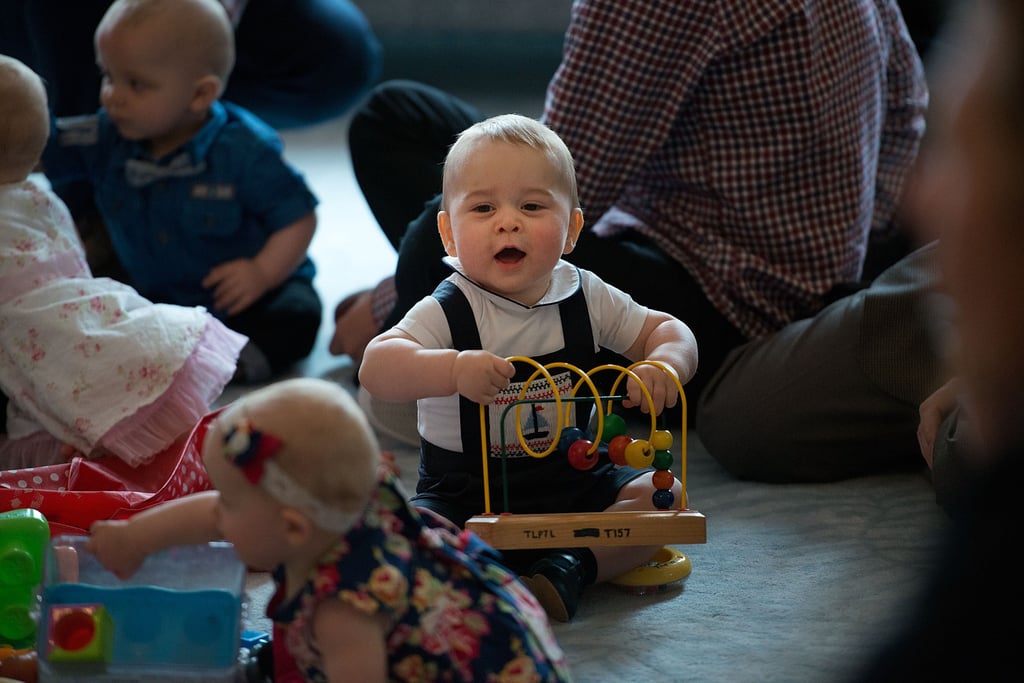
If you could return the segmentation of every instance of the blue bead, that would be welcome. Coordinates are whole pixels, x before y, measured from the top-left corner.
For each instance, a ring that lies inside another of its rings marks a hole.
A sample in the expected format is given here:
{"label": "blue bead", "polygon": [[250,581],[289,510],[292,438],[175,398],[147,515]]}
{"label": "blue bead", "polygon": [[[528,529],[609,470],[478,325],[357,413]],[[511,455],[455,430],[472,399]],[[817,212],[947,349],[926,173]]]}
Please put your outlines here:
{"label": "blue bead", "polygon": [[563,429],[560,435],[557,450],[563,456],[567,456],[569,447],[578,440],[583,439],[589,439],[587,432],[580,428],[574,426]]}
{"label": "blue bead", "polygon": [[652,501],[655,507],[660,510],[666,510],[671,508],[674,503],[674,495],[671,490],[656,490],[652,496]]}

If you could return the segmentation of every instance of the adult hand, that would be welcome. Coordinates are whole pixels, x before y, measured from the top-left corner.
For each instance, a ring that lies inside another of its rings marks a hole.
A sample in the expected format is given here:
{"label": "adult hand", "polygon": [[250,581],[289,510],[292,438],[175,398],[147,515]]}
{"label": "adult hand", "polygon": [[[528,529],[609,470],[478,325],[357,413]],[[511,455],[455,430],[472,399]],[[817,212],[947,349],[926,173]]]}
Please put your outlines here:
{"label": "adult hand", "polygon": [[335,311],[335,330],[329,345],[329,352],[334,355],[349,355],[355,364],[361,363],[364,350],[370,341],[381,332],[373,314],[373,303],[371,290],[363,290],[343,299]]}
{"label": "adult hand", "polygon": [[928,466],[932,469],[934,447],[942,422],[956,407],[959,394],[958,380],[954,377],[934,392],[919,405],[919,423],[917,431],[917,437],[921,453]]}

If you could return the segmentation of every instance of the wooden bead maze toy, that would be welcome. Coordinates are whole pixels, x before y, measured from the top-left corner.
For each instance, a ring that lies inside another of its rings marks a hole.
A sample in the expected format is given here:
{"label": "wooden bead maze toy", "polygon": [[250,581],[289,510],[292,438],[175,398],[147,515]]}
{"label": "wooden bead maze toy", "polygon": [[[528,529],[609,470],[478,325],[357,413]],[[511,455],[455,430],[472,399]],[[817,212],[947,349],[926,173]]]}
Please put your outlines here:
{"label": "wooden bead maze toy", "polygon": [[[654,361],[640,361],[627,367],[611,364],[601,365],[586,373],[569,363],[552,363],[542,366],[529,357],[513,356],[508,361],[532,364],[535,369],[520,391],[517,400],[505,407],[498,424],[504,426],[508,410],[515,410],[516,435],[522,448],[533,458],[566,457],[573,467],[586,470],[596,465],[604,450],[614,464],[639,468],[653,467],[656,490],[652,498],[654,511],[520,514],[513,511],[496,514],[492,511],[489,461],[490,447],[485,406],[480,406],[480,422],[484,492],[484,512],[469,519],[466,526],[494,547],[503,549],[681,544],[706,543],[706,521],[702,513],[687,508],[686,451],[686,401],[681,383],[665,365]],[[682,418],[679,479],[682,485],[682,500],[674,501],[671,489],[675,479],[670,469],[673,463],[671,431],[657,428],[652,395],[633,370],[640,365],[653,365],[669,375],[675,383],[680,397]],[[532,411],[540,399],[527,397],[530,386],[541,377],[549,384],[557,418],[556,431],[550,446],[539,452],[532,449],[524,435],[521,414],[524,404]],[[651,428],[647,439],[633,439],[625,434],[626,425],[622,417],[612,412],[612,405],[626,397],[614,395],[618,387],[625,378],[635,379],[650,409]],[[596,424],[593,437],[580,427],[570,426],[570,410],[577,401],[593,401]],[[560,368],[579,378],[567,396],[562,396],[549,370]],[[603,397],[590,377],[604,371],[618,372],[609,394]],[[651,562],[670,561],[677,566],[681,554],[671,551],[672,558],[655,556]],[[507,484],[503,478],[504,511],[511,511]],[[502,426],[500,437],[503,468],[505,464],[505,434]],[[591,396],[577,397],[584,384],[591,391]]]}

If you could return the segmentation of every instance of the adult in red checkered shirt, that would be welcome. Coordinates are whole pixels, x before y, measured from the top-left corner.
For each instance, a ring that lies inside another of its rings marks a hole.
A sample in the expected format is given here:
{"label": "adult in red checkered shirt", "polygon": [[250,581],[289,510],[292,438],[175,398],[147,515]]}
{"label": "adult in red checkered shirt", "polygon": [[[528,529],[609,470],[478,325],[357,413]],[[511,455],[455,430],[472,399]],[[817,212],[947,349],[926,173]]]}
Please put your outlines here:
{"label": "adult in red checkered shirt", "polygon": [[[900,237],[897,209],[924,130],[927,91],[922,64],[896,0],[802,0],[687,2],[676,0],[576,0],[565,37],[563,58],[548,87],[542,119],[565,139],[576,159],[583,210],[591,227],[568,258],[648,305],[671,312],[693,328],[700,346],[700,367],[687,387],[692,419],[707,448],[738,476],[772,481],[827,480],[922,464],[916,437],[919,403],[941,384],[940,362],[915,311],[931,282],[927,249],[913,254],[864,288],[869,247]],[[332,352],[359,358],[369,337],[394,322],[447,275],[435,220],[442,158],[454,135],[483,116],[472,107],[421,83],[392,82],[381,85],[353,120],[350,137],[355,172],[369,205],[399,254],[395,279],[341,302]]]}

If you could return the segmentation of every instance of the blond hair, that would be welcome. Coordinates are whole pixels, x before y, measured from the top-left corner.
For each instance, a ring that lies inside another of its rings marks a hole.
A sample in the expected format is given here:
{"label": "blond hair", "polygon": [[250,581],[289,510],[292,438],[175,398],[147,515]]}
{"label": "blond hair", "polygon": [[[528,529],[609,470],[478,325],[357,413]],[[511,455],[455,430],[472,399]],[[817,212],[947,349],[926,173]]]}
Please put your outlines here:
{"label": "blond hair", "polygon": [[217,441],[222,441],[230,429],[244,420],[255,429],[280,439],[282,446],[273,456],[273,461],[295,482],[325,505],[347,513],[357,513],[363,509],[375,485],[380,461],[380,448],[372,430],[357,403],[347,391],[335,383],[315,378],[297,378],[278,382],[256,390],[224,409],[211,428],[218,430]]}
{"label": "blond hair", "polygon": [[0,55],[0,178],[10,181],[25,179],[37,166],[48,139],[50,125],[46,92],[42,82],[38,75],[21,62],[8,56]]}
{"label": "blond hair", "polygon": [[159,26],[161,35],[168,39],[178,58],[189,62],[189,66],[203,75],[212,74],[221,80],[223,89],[234,66],[235,60],[234,34],[226,9],[218,0],[115,0],[107,10],[96,30],[97,36],[116,27],[134,27],[154,21]]}
{"label": "blond hair", "polygon": [[443,171],[441,209],[447,211],[447,200],[444,189],[453,183],[460,165],[475,143],[482,141],[497,141],[526,146],[544,153],[566,180],[572,206],[579,207],[579,201],[574,162],[570,151],[562,139],[548,127],[535,119],[517,114],[501,114],[474,124],[462,132],[448,151]]}

